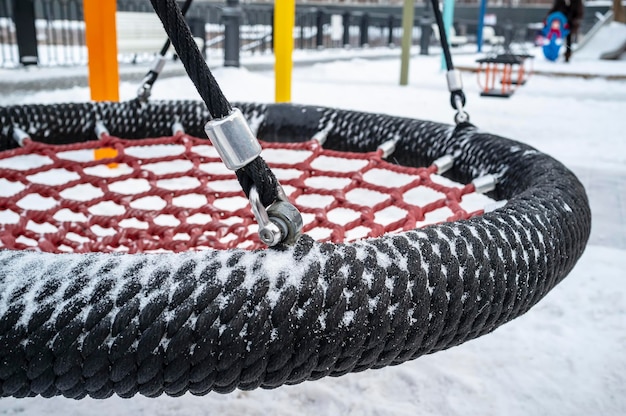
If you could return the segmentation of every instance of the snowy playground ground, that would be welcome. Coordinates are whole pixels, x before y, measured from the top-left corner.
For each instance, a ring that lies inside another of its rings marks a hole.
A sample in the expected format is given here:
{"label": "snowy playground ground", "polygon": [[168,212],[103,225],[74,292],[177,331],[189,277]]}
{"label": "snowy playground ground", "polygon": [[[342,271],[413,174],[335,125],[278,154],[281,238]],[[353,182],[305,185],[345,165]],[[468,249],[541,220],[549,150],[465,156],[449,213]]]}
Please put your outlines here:
{"label": "snowy playground ground", "polygon": [[[268,390],[259,390],[221,395],[145,398],[72,401],[64,398],[0,399],[0,415],[161,415],[165,416],[226,415],[521,415],[594,415],[617,416],[626,414],[626,167],[626,81],[591,78],[535,75],[509,99],[481,98],[474,74],[463,74],[471,121],[484,130],[526,143],[557,158],[576,173],[587,189],[593,213],[592,235],[587,250],[570,275],[527,314],[488,335],[455,348],[397,366]],[[411,60],[409,86],[399,87],[400,59],[332,61],[330,52],[331,61],[294,69],[293,102],[343,108],[452,123],[453,115],[439,55],[416,56]],[[229,101],[273,101],[274,81],[272,71],[218,68],[214,73]],[[546,62],[536,49],[536,68],[544,72],[626,76],[626,61],[574,60],[569,64]],[[0,104],[84,101],[89,99],[88,89],[79,87],[66,90],[49,90],[30,93],[1,93]],[[155,86],[153,99],[199,99],[187,77],[161,79]],[[122,82],[122,99],[132,98],[138,85]],[[456,65],[472,64],[477,55],[470,53],[455,56]],[[2,71],[2,77],[22,77],[18,71]]]}

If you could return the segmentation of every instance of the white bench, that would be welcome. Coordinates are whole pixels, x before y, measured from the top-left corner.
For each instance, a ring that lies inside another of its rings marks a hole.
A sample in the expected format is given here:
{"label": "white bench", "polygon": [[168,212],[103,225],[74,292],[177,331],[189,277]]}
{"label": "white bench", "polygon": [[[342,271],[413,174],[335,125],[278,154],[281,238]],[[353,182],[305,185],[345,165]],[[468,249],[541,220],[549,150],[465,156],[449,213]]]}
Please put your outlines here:
{"label": "white bench", "polygon": [[483,44],[487,43],[491,45],[499,45],[504,44],[505,38],[504,36],[497,36],[494,27],[490,26],[484,26],[482,33]]}
{"label": "white bench", "polygon": [[[465,36],[457,35],[453,25],[451,26],[447,37],[449,44],[454,47],[464,45],[468,43],[468,38]],[[438,27],[437,23],[432,25],[433,34],[434,38],[440,43],[440,36]]]}
{"label": "white bench", "polygon": [[[156,14],[143,12],[116,12],[117,44],[118,54],[136,54],[146,53],[155,54],[159,53],[168,37],[163,27],[162,23]],[[201,51],[204,45],[204,40],[196,36],[194,39]]]}

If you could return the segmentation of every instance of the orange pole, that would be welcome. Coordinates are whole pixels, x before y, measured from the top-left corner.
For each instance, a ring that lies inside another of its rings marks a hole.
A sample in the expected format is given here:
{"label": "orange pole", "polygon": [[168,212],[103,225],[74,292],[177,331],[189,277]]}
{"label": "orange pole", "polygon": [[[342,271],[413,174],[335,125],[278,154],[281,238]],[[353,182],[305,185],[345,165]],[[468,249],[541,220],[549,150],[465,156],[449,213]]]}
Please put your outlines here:
{"label": "orange pole", "polygon": [[481,74],[483,67],[483,63],[480,63],[477,72],[477,80],[479,87],[480,90],[484,90],[483,83],[482,85],[481,78]]}
{"label": "orange pole", "polygon": [[524,83],[525,71],[525,63],[524,61],[519,65],[518,74],[518,86],[520,86]]}
{"label": "orange pole", "polygon": [[485,70],[485,79],[484,92],[488,92],[489,88],[490,76],[490,64],[488,63],[486,63]]}
{"label": "orange pole", "polygon": [[88,70],[91,99],[95,101],[119,101],[119,72],[117,58],[116,20],[115,16],[116,8],[116,0],[83,0],[84,12],[84,18],[86,26],[86,41],[88,52]]}
{"label": "orange pole", "polygon": [[495,79],[497,71],[497,64],[493,63],[491,64],[490,65],[490,75],[488,85],[488,90],[490,90],[494,88],[495,84]]}
{"label": "orange pole", "polygon": [[504,64],[502,74],[502,94],[507,93],[510,89],[510,85],[511,81],[510,76],[511,70],[511,66],[508,64]]}

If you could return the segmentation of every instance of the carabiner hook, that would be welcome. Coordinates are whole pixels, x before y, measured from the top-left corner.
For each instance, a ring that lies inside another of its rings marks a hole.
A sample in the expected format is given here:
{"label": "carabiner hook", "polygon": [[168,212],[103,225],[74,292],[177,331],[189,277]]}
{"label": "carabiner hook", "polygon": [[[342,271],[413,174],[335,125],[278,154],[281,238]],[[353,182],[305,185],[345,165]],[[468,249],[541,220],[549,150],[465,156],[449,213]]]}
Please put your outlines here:
{"label": "carabiner hook", "polygon": [[282,187],[278,184],[278,199],[266,209],[261,202],[259,194],[256,186],[252,186],[250,190],[249,197],[252,211],[259,226],[259,237],[263,243],[271,247],[280,243],[288,245],[294,244],[301,233],[303,225],[302,216],[295,206],[290,203]]}

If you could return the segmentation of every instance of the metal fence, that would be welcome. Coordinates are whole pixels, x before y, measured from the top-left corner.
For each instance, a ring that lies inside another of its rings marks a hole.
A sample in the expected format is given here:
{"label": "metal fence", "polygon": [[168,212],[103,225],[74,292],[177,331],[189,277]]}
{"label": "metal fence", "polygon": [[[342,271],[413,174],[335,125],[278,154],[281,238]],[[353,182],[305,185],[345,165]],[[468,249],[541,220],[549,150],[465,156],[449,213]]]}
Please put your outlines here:
{"label": "metal fence", "polygon": [[[310,49],[342,47],[379,46],[398,43],[401,33],[399,17],[389,14],[367,14],[345,10],[329,10],[312,7],[298,7],[296,13],[296,27],[294,31],[295,48]],[[34,0],[34,24],[36,32],[37,65],[44,66],[85,65],[88,59],[85,41],[85,25],[83,19],[83,0]],[[245,4],[240,6],[240,54],[255,54],[271,52],[273,45],[273,4]],[[225,4],[203,3],[194,3],[186,15],[191,27],[205,39],[206,53],[209,57],[223,53],[225,34],[222,14]],[[19,67],[22,63],[16,33],[14,0],[0,0],[0,67]],[[119,11],[153,12],[149,0],[120,0],[116,3]],[[332,25],[332,15],[340,16],[344,25],[342,36],[337,40]],[[119,61],[130,61],[129,57],[120,53]],[[132,60],[137,61],[136,55]]]}
{"label": "metal fence", "polygon": [[11,2],[4,0],[0,0],[0,67],[7,66],[15,66],[19,61],[16,36],[15,34],[16,30],[14,22],[12,18],[13,12]]}
{"label": "metal fence", "polygon": [[83,19],[83,0],[35,0],[36,27],[37,31],[38,49],[41,62],[47,65],[66,65],[85,64],[87,60],[87,51],[85,43],[85,27]]}
{"label": "metal fence", "polygon": [[[85,27],[83,19],[83,0],[0,0],[0,67],[17,67],[31,62],[24,60],[20,50],[19,27],[16,28],[15,7],[20,1],[20,7],[29,2],[34,6],[34,47],[37,58],[34,63],[42,66],[83,65],[87,62],[87,49],[85,43]],[[370,7],[337,4],[326,4],[316,7],[301,5],[296,6],[296,27],[294,31],[295,48],[308,49],[369,46],[374,47],[399,44],[402,35],[401,22],[401,8],[385,6]],[[236,7],[240,13],[239,42],[241,54],[251,54],[266,53],[272,50],[273,38],[273,4],[246,4]],[[195,35],[204,38],[205,54],[209,59],[224,53],[225,42],[224,11],[227,5],[221,3],[195,2],[187,13],[188,21]],[[546,10],[534,8],[509,8],[497,9],[499,22],[513,21],[524,28],[527,23],[542,20]],[[459,5],[455,10],[457,30],[463,32],[474,30],[477,9]],[[149,0],[117,0],[117,11],[154,12]],[[604,12],[601,8],[587,7],[586,19],[592,22],[595,11]],[[429,11],[422,6],[418,6],[415,13],[416,23]],[[413,32],[413,44],[419,43],[420,29]],[[128,57],[120,54],[119,61],[129,61]],[[339,21],[342,29],[336,29]],[[503,27],[495,29],[501,33]]]}
{"label": "metal fence", "polygon": [[[43,65],[55,66],[85,64],[87,60],[87,52],[85,44],[85,28],[82,11],[82,0],[34,0],[35,19],[34,24],[38,62]],[[14,9],[15,1],[9,0],[0,0],[0,67],[14,67],[20,65],[20,52],[18,46],[18,40]]]}

